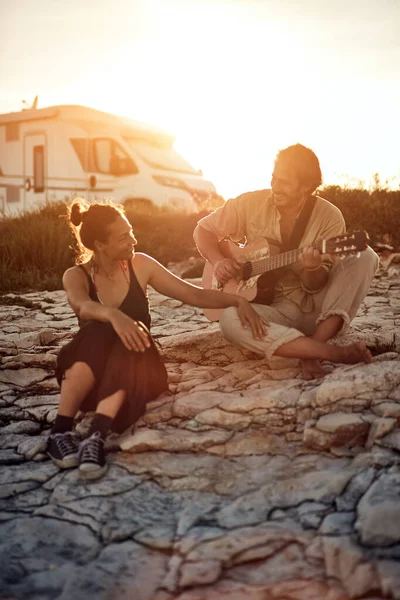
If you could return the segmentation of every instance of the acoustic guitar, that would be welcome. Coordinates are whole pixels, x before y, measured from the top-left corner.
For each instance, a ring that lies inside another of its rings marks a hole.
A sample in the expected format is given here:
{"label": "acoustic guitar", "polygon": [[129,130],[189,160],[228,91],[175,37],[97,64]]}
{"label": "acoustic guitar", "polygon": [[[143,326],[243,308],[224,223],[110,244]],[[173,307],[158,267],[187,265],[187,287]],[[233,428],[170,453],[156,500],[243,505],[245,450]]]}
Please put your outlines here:
{"label": "acoustic guitar", "polygon": [[[216,289],[228,293],[242,296],[251,302],[257,302],[263,304],[270,304],[273,300],[275,286],[284,273],[285,267],[295,263],[299,260],[303,249],[300,248],[276,254],[272,252],[267,240],[263,238],[255,242],[243,245],[235,243],[228,239],[220,240],[219,248],[224,257],[238,260],[242,265],[237,277],[230,280],[224,285],[219,282],[214,274],[214,266],[206,260],[202,281],[202,287],[206,289]],[[357,254],[366,249],[369,239],[368,234],[364,231],[347,232],[342,235],[319,241],[312,246],[317,249],[323,254],[328,254],[343,257],[353,254]],[[223,309],[204,309],[205,316],[212,321],[218,321]]]}

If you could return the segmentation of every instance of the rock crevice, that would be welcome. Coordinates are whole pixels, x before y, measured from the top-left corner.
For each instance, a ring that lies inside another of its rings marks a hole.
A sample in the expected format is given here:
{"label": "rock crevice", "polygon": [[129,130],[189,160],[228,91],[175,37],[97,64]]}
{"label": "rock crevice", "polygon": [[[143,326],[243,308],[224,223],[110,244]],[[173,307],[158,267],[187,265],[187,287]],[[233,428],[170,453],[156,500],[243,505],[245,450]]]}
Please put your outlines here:
{"label": "rock crevice", "polygon": [[[76,471],[59,472],[46,455],[46,437],[57,412],[58,388],[53,371],[58,350],[78,328],[62,291],[7,296],[7,306],[0,305],[0,562],[1,597],[63,600],[101,598],[151,600],[253,600],[279,599],[300,600],[400,597],[400,308],[400,278],[379,272],[348,334],[336,343],[364,339],[375,355],[372,365],[325,365],[329,372],[322,380],[302,381],[296,361],[264,358],[232,347],[221,336],[217,325],[208,323],[200,311],[152,292],[153,332],[161,346],[169,374],[169,392],[152,402],[134,430],[107,439],[109,471],[101,481],[82,483]],[[79,417],[78,430],[84,435],[91,421],[89,416]]]}

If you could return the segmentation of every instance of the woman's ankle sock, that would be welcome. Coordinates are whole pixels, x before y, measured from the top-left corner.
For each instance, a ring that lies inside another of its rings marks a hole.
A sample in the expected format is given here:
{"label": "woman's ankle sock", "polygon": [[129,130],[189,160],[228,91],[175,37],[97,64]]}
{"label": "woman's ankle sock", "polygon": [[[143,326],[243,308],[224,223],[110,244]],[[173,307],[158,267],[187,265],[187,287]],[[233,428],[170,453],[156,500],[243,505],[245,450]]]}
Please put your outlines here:
{"label": "woman's ankle sock", "polygon": [[74,419],[73,417],[69,417],[57,414],[55,421],[51,430],[51,434],[60,433],[64,433],[73,430]]}
{"label": "woman's ankle sock", "polygon": [[89,432],[89,437],[96,432],[100,432],[102,439],[105,439],[111,427],[113,420],[113,418],[107,416],[99,413],[99,414],[96,413],[93,419]]}

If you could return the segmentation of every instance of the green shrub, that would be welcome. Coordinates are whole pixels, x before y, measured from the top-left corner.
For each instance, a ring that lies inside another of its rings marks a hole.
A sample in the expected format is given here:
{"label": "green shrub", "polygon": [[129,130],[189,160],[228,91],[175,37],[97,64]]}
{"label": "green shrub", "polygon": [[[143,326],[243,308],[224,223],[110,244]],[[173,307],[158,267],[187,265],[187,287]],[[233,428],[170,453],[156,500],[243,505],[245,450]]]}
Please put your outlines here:
{"label": "green shrub", "polygon": [[[60,289],[62,274],[66,269],[74,264],[74,240],[65,219],[66,215],[66,205],[61,203],[46,206],[41,211],[24,214],[14,218],[5,218],[0,223],[0,292],[15,291]],[[140,210],[128,207],[126,212],[138,241],[137,250],[149,254],[165,265],[198,255],[192,236],[197,220],[206,213],[187,215],[174,213],[164,209]],[[369,233],[372,243],[387,233],[391,234],[393,246],[400,247],[400,231],[397,226],[400,221],[400,191],[390,191],[377,186],[371,192],[364,189],[349,189],[336,186],[327,186],[321,190],[320,195],[336,205],[343,212],[348,229],[364,229]]]}
{"label": "green shrub", "polygon": [[126,211],[127,216],[132,225],[133,230],[138,242],[136,250],[150,255],[166,266],[170,262],[175,262],[187,259],[191,256],[199,256],[193,239],[193,232],[199,219],[207,213],[192,214],[188,215],[174,213],[164,209],[152,209],[150,213],[132,211],[128,208]]}
{"label": "green shrub", "polygon": [[61,275],[73,262],[73,252],[70,246],[72,241],[70,232],[65,220],[66,206],[62,204],[56,204],[47,206],[40,211],[24,214],[14,218],[6,218],[0,224],[0,290],[4,291],[57,289],[61,287]]}
{"label": "green shrub", "polygon": [[[0,224],[0,292],[35,290],[50,290],[62,288],[62,275],[65,270],[74,264],[74,239],[66,221],[66,205],[61,203],[46,206],[42,211],[27,213],[17,217],[4,219]],[[165,265],[169,262],[182,260],[198,254],[193,239],[193,233],[197,220],[206,213],[188,215],[172,213],[164,209],[154,209],[150,211],[135,211],[127,207],[127,216],[132,224],[138,243],[137,250],[151,255]]]}
{"label": "green shrub", "polygon": [[383,189],[377,186],[371,191],[363,189],[353,189],[341,188],[338,186],[326,186],[321,190],[320,195],[334,204],[342,211],[347,225],[347,229],[364,229],[369,233],[372,243],[379,240],[384,234],[388,233],[392,239],[392,243],[396,248],[400,247],[400,231],[398,225],[400,222],[400,190],[394,191]]}

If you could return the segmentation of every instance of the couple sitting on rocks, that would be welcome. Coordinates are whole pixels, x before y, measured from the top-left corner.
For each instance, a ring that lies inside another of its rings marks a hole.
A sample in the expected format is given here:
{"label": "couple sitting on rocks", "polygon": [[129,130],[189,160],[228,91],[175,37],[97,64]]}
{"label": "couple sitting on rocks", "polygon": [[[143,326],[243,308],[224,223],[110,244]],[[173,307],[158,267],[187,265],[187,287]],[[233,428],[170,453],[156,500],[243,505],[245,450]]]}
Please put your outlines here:
{"label": "couple sitting on rocks", "polygon": [[[61,350],[58,356],[56,376],[61,387],[59,410],[49,439],[48,452],[53,462],[61,468],[78,467],[82,479],[98,479],[106,470],[104,443],[109,431],[121,432],[134,424],[145,411],[146,403],[167,389],[167,372],[150,333],[151,320],[147,292],[148,284],[160,293],[194,306],[224,309],[220,322],[222,333],[232,343],[270,358],[274,355],[299,359],[305,379],[323,376],[320,360],[343,363],[372,362],[371,354],[363,342],[340,346],[328,344],[329,339],[346,330],[367,292],[378,265],[377,255],[369,247],[358,256],[348,256],[342,262],[314,247],[317,241],[339,236],[346,231],[343,216],[336,207],[313,193],[322,182],[318,158],[310,149],[297,144],[280,151],[275,160],[270,190],[247,193],[229,201],[199,222],[194,234],[199,251],[213,266],[215,276],[222,286],[240,273],[240,262],[221,253],[219,241],[228,236],[235,241],[246,237],[248,243],[263,237],[283,250],[300,226],[298,217],[312,198],[312,207],[301,227],[299,260],[282,274],[275,286],[272,300],[267,303],[250,303],[241,296],[214,289],[203,289],[177,278],[150,256],[135,252],[136,239],[122,208],[112,203],[87,204],[84,200],[76,199],[69,208],[69,223],[75,234],[80,251],[76,265],[65,272],[63,282],[69,303],[76,314],[80,325],[79,332]],[[82,442],[73,430],[74,418],[79,411],[96,411],[88,435]]]}

